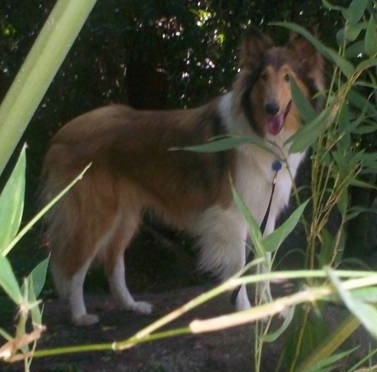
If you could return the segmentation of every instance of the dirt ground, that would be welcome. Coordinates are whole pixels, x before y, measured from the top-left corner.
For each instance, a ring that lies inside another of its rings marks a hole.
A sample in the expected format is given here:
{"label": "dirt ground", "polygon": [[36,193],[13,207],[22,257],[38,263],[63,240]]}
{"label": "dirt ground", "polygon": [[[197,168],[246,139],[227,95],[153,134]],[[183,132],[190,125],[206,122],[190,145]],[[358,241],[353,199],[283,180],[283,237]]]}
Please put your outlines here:
{"label": "dirt ground", "polygon": [[[139,345],[131,349],[120,352],[106,352],[87,354],[40,360],[35,360],[34,367],[36,371],[44,371],[55,370],[59,365],[59,370],[69,367],[74,369],[66,369],[77,371],[205,371],[249,371],[251,363],[250,356],[252,345],[250,341],[251,331],[250,326],[227,331],[204,335],[193,335],[181,336]],[[173,310],[208,288],[200,286],[156,294],[149,294],[137,298],[154,303],[154,313],[148,316],[117,310],[113,303],[109,302],[106,295],[98,295],[90,298],[89,307],[100,314],[101,320],[100,324],[83,329],[68,325],[68,314],[64,306],[56,301],[51,301],[46,305],[45,320],[50,326],[39,348],[61,345],[95,343],[105,343],[124,340],[153,321]],[[231,311],[232,307],[225,298],[219,298],[214,301],[196,310],[192,313],[173,323],[173,328],[185,325],[193,318],[202,318]]]}
{"label": "dirt ground", "polygon": [[[185,241],[178,235],[171,241],[153,231],[145,231],[126,255],[126,262],[131,263],[127,275],[131,290],[135,295],[136,299],[151,302],[154,306],[154,312],[148,316],[120,310],[114,304],[103,285],[105,278],[93,271],[87,280],[86,301],[89,311],[97,313],[100,317],[100,323],[89,327],[75,327],[70,324],[68,308],[51,294],[51,285],[44,294],[44,314],[43,319],[47,329],[38,345],[38,350],[75,345],[100,344],[126,340],[144,327],[216,285],[206,277],[199,275],[195,269],[195,254],[190,250],[176,250],[177,241],[184,245]],[[253,371],[254,345],[254,337],[253,324],[213,333],[182,335],[139,345],[120,352],[106,351],[63,355],[37,359],[33,361],[31,370],[37,372],[49,371],[56,372],[103,372],[112,371],[149,372],[234,372]],[[228,292],[197,308],[175,321],[165,330],[185,326],[192,320],[207,318],[231,312],[233,308],[229,300],[230,296]],[[279,357],[289,336],[289,330],[274,343],[265,343],[262,364],[262,372],[275,371]],[[352,359],[357,360],[367,353],[372,341],[365,331],[359,329],[345,348],[359,346]],[[347,314],[341,306],[330,305],[322,312],[330,330],[335,328]],[[12,372],[24,370],[20,364],[5,366],[0,364],[0,371]],[[273,286],[275,297],[288,292],[289,286],[282,284]],[[294,235],[293,240],[297,242],[298,237]],[[347,370],[342,366],[339,371]]]}
{"label": "dirt ground", "polygon": [[[76,372],[109,371],[156,372],[223,372],[253,371],[253,325],[248,325],[213,333],[180,336],[138,345],[130,349],[119,352],[106,351],[64,355],[33,360],[32,371]],[[39,350],[62,346],[109,343],[124,340],[152,322],[183,304],[209,288],[210,287],[202,285],[164,292],[137,296],[138,299],[149,301],[154,304],[154,314],[147,316],[118,310],[105,294],[89,295],[87,303],[90,311],[96,311],[100,316],[101,320],[99,324],[88,327],[75,327],[69,324],[68,308],[57,300],[48,300],[45,305],[44,318],[47,330],[38,346]],[[210,317],[230,312],[232,308],[229,302],[229,296],[224,294],[187,314],[164,329],[177,328],[186,325],[193,319]],[[279,356],[287,339],[286,334],[276,342],[265,345],[264,355],[261,370],[267,372],[275,370]],[[360,328],[347,347],[359,346],[357,352],[353,357],[353,361],[358,360],[369,349],[372,339]],[[329,305],[325,312],[325,317],[330,327],[334,328],[345,316],[344,308]],[[22,371],[22,365],[13,365],[5,371]],[[338,371],[344,371],[344,364]]]}

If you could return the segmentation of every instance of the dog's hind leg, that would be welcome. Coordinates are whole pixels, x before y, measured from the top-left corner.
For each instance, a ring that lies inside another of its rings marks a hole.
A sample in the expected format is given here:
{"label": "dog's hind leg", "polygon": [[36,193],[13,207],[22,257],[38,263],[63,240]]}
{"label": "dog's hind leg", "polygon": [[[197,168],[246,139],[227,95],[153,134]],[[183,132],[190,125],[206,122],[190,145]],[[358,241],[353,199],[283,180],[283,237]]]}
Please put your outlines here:
{"label": "dog's hind leg", "polygon": [[99,321],[99,317],[94,314],[88,314],[85,306],[83,289],[84,283],[85,278],[91,262],[89,259],[75,274],[71,279],[69,285],[70,285],[69,296],[68,300],[70,305],[72,321],[74,325],[81,326],[86,326],[94,324]]}
{"label": "dog's hind leg", "polygon": [[137,228],[138,222],[129,220],[125,223],[120,222],[111,242],[106,248],[103,253],[103,257],[106,274],[108,279],[111,292],[115,299],[123,309],[129,310],[144,314],[149,314],[152,310],[152,305],[146,302],[140,301],[135,301],[128,288],[126,282],[125,273],[124,252],[131,240]]}
{"label": "dog's hind leg", "polygon": [[[70,308],[72,323],[78,326],[86,326],[94,324],[98,322],[98,316],[94,314],[88,314],[85,306],[83,288],[86,275],[92,261],[94,257],[88,257],[86,261],[80,264],[81,266],[74,269],[72,274],[65,272],[64,267],[65,261],[59,257],[57,258],[53,251],[51,258],[51,267],[55,286],[61,298],[68,300]],[[67,262],[68,258],[66,258]]]}

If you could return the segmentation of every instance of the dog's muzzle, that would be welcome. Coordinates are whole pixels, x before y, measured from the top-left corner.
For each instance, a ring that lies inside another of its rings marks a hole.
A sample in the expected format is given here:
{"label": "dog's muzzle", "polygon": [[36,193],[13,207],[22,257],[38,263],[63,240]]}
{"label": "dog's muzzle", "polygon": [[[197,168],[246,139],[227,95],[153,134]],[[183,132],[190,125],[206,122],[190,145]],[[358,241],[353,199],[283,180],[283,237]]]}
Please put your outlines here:
{"label": "dog's muzzle", "polygon": [[288,105],[283,113],[277,114],[279,110],[279,105],[275,103],[270,103],[265,105],[266,114],[273,115],[272,117],[268,119],[267,125],[267,129],[270,134],[275,136],[275,135],[279,134],[283,127],[287,116],[290,110],[291,104],[292,101],[289,101]]}

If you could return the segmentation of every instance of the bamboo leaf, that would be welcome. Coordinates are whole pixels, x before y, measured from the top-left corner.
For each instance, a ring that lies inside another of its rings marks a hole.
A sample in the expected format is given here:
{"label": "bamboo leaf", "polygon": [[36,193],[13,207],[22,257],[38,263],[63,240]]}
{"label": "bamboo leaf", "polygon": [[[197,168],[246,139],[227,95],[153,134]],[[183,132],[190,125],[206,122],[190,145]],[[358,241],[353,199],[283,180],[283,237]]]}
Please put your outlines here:
{"label": "bamboo leaf", "polygon": [[360,322],[370,333],[374,338],[377,338],[377,311],[375,307],[361,300],[360,300],[349,291],[345,288],[332,269],[328,268],[326,270],[328,276],[335,288],[339,296],[349,310]]}
{"label": "bamboo leaf", "polygon": [[[355,71],[358,73],[360,73],[377,66],[377,59],[375,56],[375,55],[370,58],[366,60],[362,61],[359,65],[358,64]],[[375,54],[377,52],[376,50]],[[377,39],[377,36],[376,37]]]}
{"label": "bamboo leaf", "polygon": [[339,5],[332,4],[330,1],[326,0],[322,0],[325,7],[330,10],[335,10],[342,11],[346,9],[346,8],[343,7]]}
{"label": "bamboo leaf", "polygon": [[275,231],[268,235],[263,238],[263,246],[267,252],[272,252],[278,249],[282,243],[292,231],[296,226],[304,211],[309,201],[306,201],[297,208],[282,225],[278,227]]}
{"label": "bamboo leaf", "polygon": [[311,104],[308,99],[307,99],[299,88],[295,80],[296,79],[291,78],[290,81],[291,88],[293,100],[294,102],[298,108],[305,122],[310,122],[314,120],[317,115],[316,111]]}
{"label": "bamboo leaf", "polygon": [[353,0],[350,4],[350,5],[347,9],[343,9],[342,13],[347,22],[351,24],[355,24],[360,21],[360,20],[364,13],[369,3],[369,0]]}
{"label": "bamboo leaf", "polygon": [[375,287],[366,287],[364,288],[359,288],[355,290],[352,292],[355,297],[362,301],[364,301],[370,303],[377,303],[377,288]]}
{"label": "bamboo leaf", "polygon": [[260,228],[258,224],[245,204],[235,188],[232,187],[233,198],[238,209],[245,219],[248,225],[251,240],[256,251],[258,257],[264,257],[265,251],[262,242],[262,234]]}
{"label": "bamboo leaf", "polygon": [[46,258],[37,265],[32,271],[29,275],[29,277],[28,277],[31,282],[35,296],[38,297],[40,294],[42,290],[46,280],[48,266],[49,262],[49,258]]}
{"label": "bamboo leaf", "polygon": [[277,340],[287,329],[291,323],[293,319],[295,309],[294,305],[286,310],[284,316],[284,320],[281,326],[275,331],[266,335],[262,336],[263,341],[271,343],[277,341]]}
{"label": "bamboo leaf", "polygon": [[0,286],[5,292],[16,304],[20,304],[23,300],[20,288],[11,266],[7,258],[7,257],[0,255]]}
{"label": "bamboo leaf", "polygon": [[[361,23],[350,24],[349,23],[345,29],[346,34],[346,38],[347,40],[352,42],[356,40],[360,34],[365,28],[366,24],[363,22],[359,22]],[[338,44],[341,45],[343,44]]]}
{"label": "bamboo leaf", "polygon": [[328,115],[328,109],[325,109],[311,122],[303,127],[297,132],[288,139],[288,142],[291,142],[290,153],[295,153],[304,151],[314,143],[325,129],[327,120],[325,119]]}
{"label": "bamboo leaf", "polygon": [[25,186],[25,174],[26,162],[25,145],[20,154],[14,169],[9,178],[0,196],[0,254],[5,256],[5,249],[11,241],[16,235],[19,229],[23,213]]}
{"label": "bamboo leaf", "polygon": [[349,59],[354,59],[356,58],[365,52],[365,45],[364,40],[358,40],[347,46],[345,52],[345,57]]}
{"label": "bamboo leaf", "polygon": [[336,370],[336,363],[347,357],[349,357],[352,353],[358,349],[358,347],[354,347],[354,348],[332,355],[326,358],[324,358],[320,360],[314,365],[308,368],[303,369],[299,369],[297,370],[308,372],[321,372],[332,371]]}
{"label": "bamboo leaf", "polygon": [[246,144],[254,144],[264,148],[269,151],[266,146],[265,142],[260,138],[256,136],[240,136],[230,135],[232,136],[215,139],[207,143],[198,145],[190,146],[175,147],[168,149],[171,151],[176,151],[181,150],[197,152],[208,153],[230,150]]}
{"label": "bamboo leaf", "polygon": [[367,24],[366,32],[365,37],[365,52],[370,56],[374,56],[377,52],[377,24],[373,16],[371,16]]}

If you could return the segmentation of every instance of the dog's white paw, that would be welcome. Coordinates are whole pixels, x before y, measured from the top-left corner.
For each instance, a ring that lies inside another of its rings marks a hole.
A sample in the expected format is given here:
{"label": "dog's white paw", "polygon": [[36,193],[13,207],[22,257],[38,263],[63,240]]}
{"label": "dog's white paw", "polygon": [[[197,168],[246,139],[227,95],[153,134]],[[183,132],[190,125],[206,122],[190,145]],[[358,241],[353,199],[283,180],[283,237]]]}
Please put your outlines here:
{"label": "dog's white paw", "polygon": [[135,301],[135,302],[125,307],[128,311],[129,310],[142,314],[149,314],[151,313],[153,309],[153,305],[149,304],[151,303],[140,301]]}
{"label": "dog's white paw", "polygon": [[85,314],[77,317],[73,317],[72,321],[74,325],[79,326],[89,326],[95,324],[99,322],[99,318],[97,315],[91,314]]}
{"label": "dog's white paw", "polygon": [[246,310],[252,307],[247,297],[241,297],[239,296],[236,301],[235,307],[237,311],[241,311]]}
{"label": "dog's white paw", "polygon": [[239,311],[246,310],[250,308],[251,306],[247,293],[246,288],[243,284],[239,289],[239,291],[236,298],[235,305],[236,310]]}

